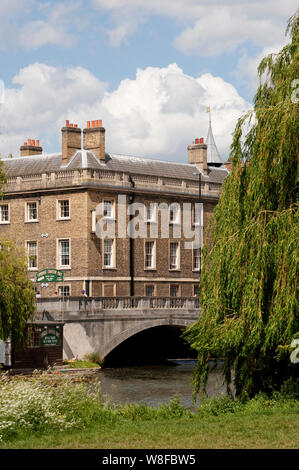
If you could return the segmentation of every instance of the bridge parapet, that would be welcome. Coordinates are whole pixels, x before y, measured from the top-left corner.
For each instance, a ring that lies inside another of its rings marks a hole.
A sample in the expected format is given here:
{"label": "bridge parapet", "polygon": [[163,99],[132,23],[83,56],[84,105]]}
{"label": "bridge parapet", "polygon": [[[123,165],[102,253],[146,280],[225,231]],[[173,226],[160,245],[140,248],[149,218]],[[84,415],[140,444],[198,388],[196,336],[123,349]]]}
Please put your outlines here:
{"label": "bridge parapet", "polygon": [[199,308],[199,303],[198,298],[194,297],[121,297],[84,297],[54,297],[37,299],[37,311],[36,318],[38,319],[42,316],[49,315],[53,318],[66,320],[74,317],[81,318],[102,315],[109,315],[113,314],[119,316],[135,315],[140,313],[152,315],[160,313],[164,315],[177,313],[183,315],[188,314],[197,315]]}

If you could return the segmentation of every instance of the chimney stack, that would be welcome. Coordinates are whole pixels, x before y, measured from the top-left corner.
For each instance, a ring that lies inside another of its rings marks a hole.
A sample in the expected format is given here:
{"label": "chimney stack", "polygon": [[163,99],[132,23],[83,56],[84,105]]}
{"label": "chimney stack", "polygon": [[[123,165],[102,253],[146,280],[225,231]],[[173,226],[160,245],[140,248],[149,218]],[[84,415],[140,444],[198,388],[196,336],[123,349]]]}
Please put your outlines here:
{"label": "chimney stack", "polygon": [[87,121],[87,127],[83,131],[83,146],[85,150],[89,150],[93,152],[97,158],[98,158],[103,162],[105,162],[105,130],[102,126],[102,120],[97,120],[95,121]]}
{"label": "chimney stack", "polygon": [[67,119],[65,126],[61,129],[62,133],[62,165],[66,165],[76,150],[81,150],[81,129],[77,125],[71,124]]}
{"label": "chimney stack", "polygon": [[196,138],[192,145],[188,145],[188,160],[190,164],[196,164],[204,174],[207,174],[207,168],[208,170],[207,161],[207,146],[208,145],[204,144],[204,140],[205,139],[201,138],[200,139]]}
{"label": "chimney stack", "polygon": [[20,148],[20,154],[21,156],[38,155],[42,154],[43,149],[42,148],[39,144],[39,140],[28,139]]}

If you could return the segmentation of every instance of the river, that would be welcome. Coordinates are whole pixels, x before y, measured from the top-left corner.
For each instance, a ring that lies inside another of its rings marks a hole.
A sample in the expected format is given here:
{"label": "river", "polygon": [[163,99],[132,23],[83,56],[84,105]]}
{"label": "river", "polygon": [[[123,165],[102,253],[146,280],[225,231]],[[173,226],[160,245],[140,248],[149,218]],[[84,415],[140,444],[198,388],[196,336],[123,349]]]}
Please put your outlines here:
{"label": "river", "polygon": [[[99,372],[102,391],[107,400],[113,403],[145,403],[152,406],[156,406],[160,403],[166,403],[177,394],[182,405],[193,410],[197,408],[199,401],[194,404],[192,397],[193,386],[192,385],[192,376],[195,366],[195,360],[188,363],[184,363],[176,365],[157,365],[114,368],[107,368],[103,369]],[[221,367],[216,367],[218,368],[210,373],[207,388],[207,396],[213,396],[225,393],[226,389],[223,382]]]}

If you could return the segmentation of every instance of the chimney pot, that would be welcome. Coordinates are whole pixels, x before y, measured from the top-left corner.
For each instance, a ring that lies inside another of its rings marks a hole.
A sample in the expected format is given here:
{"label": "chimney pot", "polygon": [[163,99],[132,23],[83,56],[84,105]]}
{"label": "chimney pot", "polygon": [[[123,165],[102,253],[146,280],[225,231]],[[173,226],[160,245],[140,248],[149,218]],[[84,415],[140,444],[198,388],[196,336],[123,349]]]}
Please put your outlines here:
{"label": "chimney pot", "polygon": [[202,136],[199,140],[200,145],[201,144],[204,144],[204,139]]}
{"label": "chimney pot", "polygon": [[99,127],[102,127],[102,120],[97,121],[99,122]]}
{"label": "chimney pot", "polygon": [[87,128],[90,128],[90,121],[87,121]]}
{"label": "chimney pot", "polygon": [[66,127],[69,127],[69,120],[66,120]]}
{"label": "chimney pot", "polygon": [[35,140],[32,140],[32,146],[35,146]]}
{"label": "chimney pot", "polygon": [[36,146],[39,147],[39,140],[36,140]]}
{"label": "chimney pot", "polygon": [[195,140],[195,144],[198,144],[199,143],[199,139],[197,137]]}

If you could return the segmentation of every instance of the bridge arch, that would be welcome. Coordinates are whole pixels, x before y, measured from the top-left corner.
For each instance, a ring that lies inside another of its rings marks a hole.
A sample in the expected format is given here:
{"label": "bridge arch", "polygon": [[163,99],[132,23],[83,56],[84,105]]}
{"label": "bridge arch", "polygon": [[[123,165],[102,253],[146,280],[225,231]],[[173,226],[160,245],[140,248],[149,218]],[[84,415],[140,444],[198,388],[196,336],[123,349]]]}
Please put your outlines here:
{"label": "bridge arch", "polygon": [[164,326],[175,326],[179,327],[184,328],[191,325],[193,321],[183,319],[167,318],[158,319],[145,321],[141,322],[134,326],[128,328],[124,330],[120,333],[116,335],[106,344],[104,346],[102,350],[102,358],[105,359],[109,353],[111,353],[115,348],[128,339],[141,332],[155,327]]}

